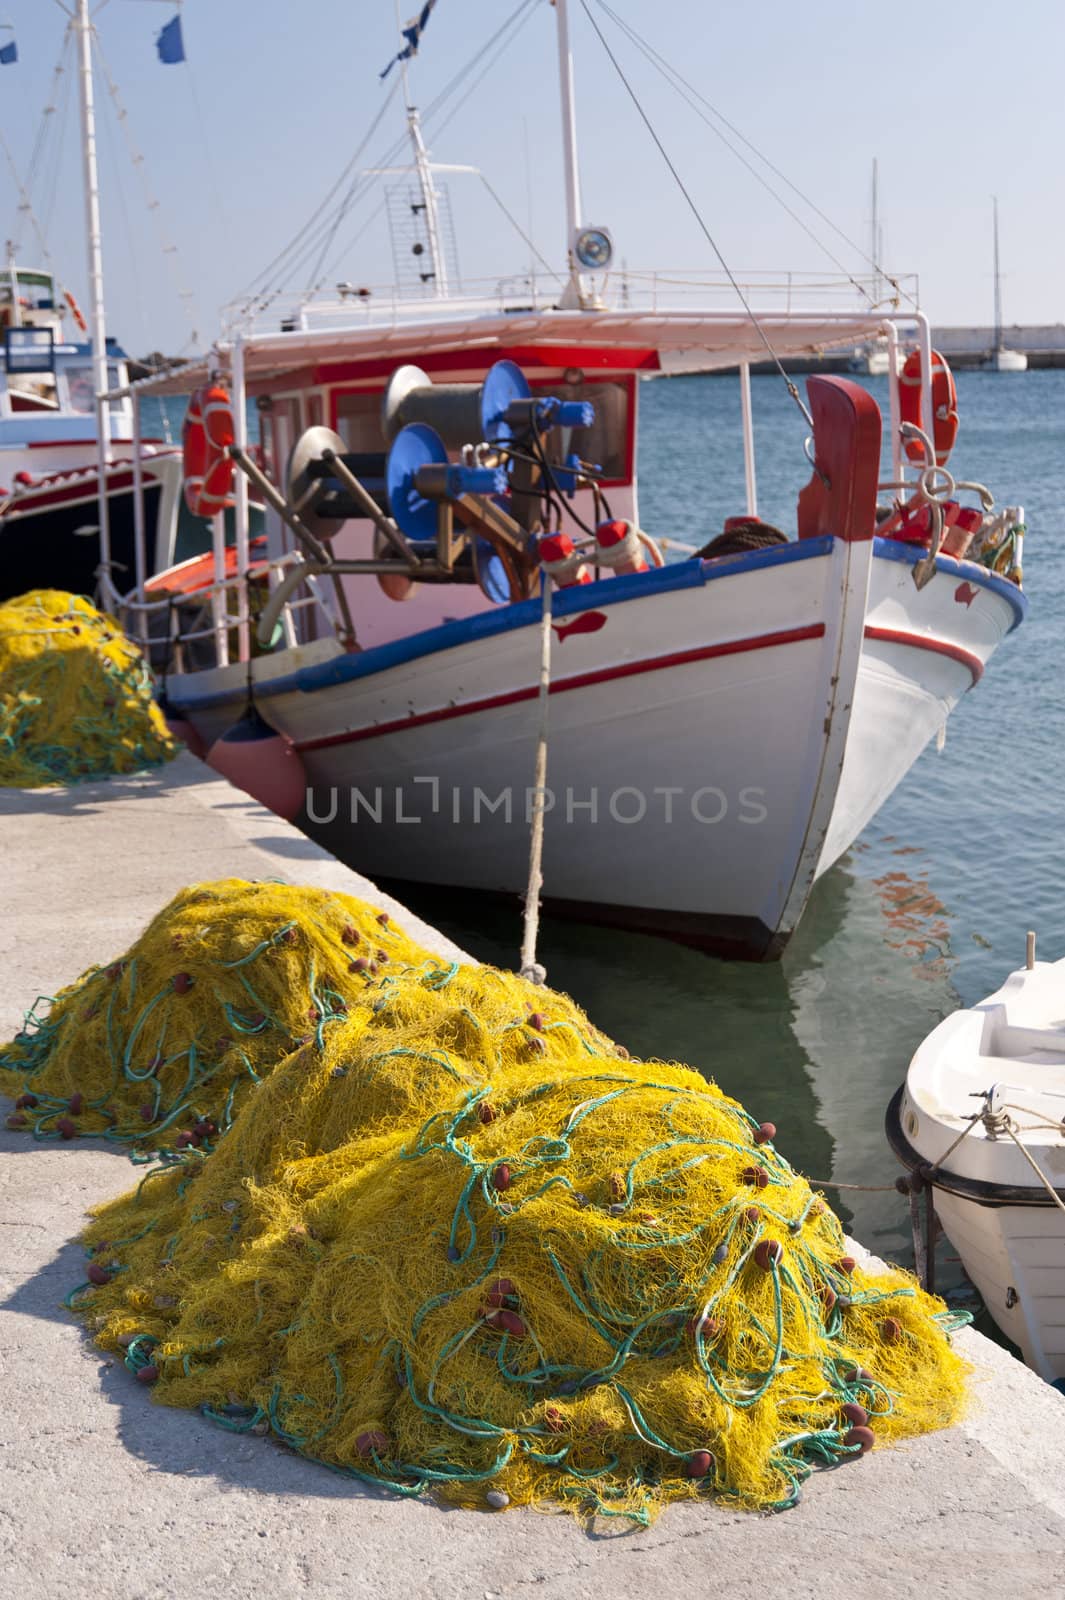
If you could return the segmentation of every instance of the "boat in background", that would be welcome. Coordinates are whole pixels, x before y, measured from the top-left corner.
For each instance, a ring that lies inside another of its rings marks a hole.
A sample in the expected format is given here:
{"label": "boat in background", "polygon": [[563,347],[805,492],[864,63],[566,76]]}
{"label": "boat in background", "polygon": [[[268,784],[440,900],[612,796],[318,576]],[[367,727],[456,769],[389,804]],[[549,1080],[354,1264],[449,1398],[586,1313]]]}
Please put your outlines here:
{"label": "boat in background", "polygon": [[1028,358],[1026,353],[1006,346],[1003,331],[999,242],[998,206],[996,196],[993,200],[994,273],[994,322],[993,345],[990,355],[981,365],[981,370],[1008,373],[1018,373],[1028,371]]}
{"label": "boat in background", "polygon": [[982,1003],[949,1015],[920,1045],[886,1116],[887,1137],[902,1163],[933,1191],[936,1212],[998,1327],[1022,1350],[1026,1362],[1049,1381],[1065,1380],[1065,961],[1035,962],[1034,937],[1030,934],[1028,962]]}
{"label": "boat in background", "polygon": [[[408,95],[413,162],[407,217],[419,273],[410,298],[343,285],[224,331],[209,359],[130,386],[133,403],[195,392],[197,419],[213,409],[216,437],[198,422],[187,434],[186,491],[200,504],[209,479],[237,514],[235,572],[216,538],[212,629],[190,628],[164,681],[168,703],[210,744],[243,718],[249,698],[304,762],[310,820],[365,872],[519,897],[529,885],[530,828],[542,821],[547,905],[563,915],[655,932],[729,956],[774,960],[788,943],[816,880],[848,849],[1027,611],[1019,580],[1023,516],[945,468],[958,423],[923,315],[798,304],[794,280],[753,310],[694,305],[690,275],[613,273],[610,233],[581,214],[566,0],[555,6],[561,68],[568,264],[559,276],[456,288],[439,251],[438,190]],[[680,512],[659,529],[641,527],[635,469],[640,376],[739,367],[746,498],[721,530],[686,524]],[[894,359],[902,325],[916,332],[919,367],[904,399],[893,381],[884,480],[881,411],[867,390],[842,378],[813,376],[796,412],[796,508],[791,537],[759,520],[749,366],[770,348],[781,361],[884,336]],[[136,635],[161,611],[141,583],[113,600]],[[265,559],[252,561],[246,502],[250,486],[267,502]],[[261,462],[247,450],[247,401],[261,418]],[[688,559],[665,563],[656,535],[688,543]],[[546,739],[548,782],[534,778],[534,758]],[[895,501],[879,523],[878,490]]]}

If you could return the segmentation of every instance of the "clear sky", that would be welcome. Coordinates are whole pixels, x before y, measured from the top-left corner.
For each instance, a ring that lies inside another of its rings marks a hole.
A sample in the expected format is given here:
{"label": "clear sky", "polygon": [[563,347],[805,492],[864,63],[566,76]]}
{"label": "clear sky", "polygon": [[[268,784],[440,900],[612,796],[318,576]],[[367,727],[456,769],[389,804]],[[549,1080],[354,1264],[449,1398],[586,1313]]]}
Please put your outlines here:
{"label": "clear sky", "polygon": [[[989,323],[992,309],[991,195],[999,195],[1005,320],[1065,322],[1065,0],[897,0],[889,7],[851,0],[613,0],[611,4],[863,250],[869,238],[871,166],[879,158],[884,260],[892,271],[918,273],[923,307],[939,322]],[[201,343],[210,342],[222,304],[236,297],[301,229],[347,165],[399,76],[378,77],[398,46],[394,0],[186,0],[181,8],[188,62],[166,67],[157,60],[153,39],[177,8],[173,0],[104,0],[93,5],[102,46],[128,112],[126,127],[159,210],[150,213],[104,81],[97,77],[109,324],[129,349],[180,349],[190,333],[176,286],[191,290]],[[552,264],[562,260],[564,237],[554,13],[547,0],[530,0],[516,35],[483,77],[470,79],[426,134],[435,160],[476,164]],[[617,79],[578,0],[571,0],[585,220],[610,225],[619,257],[633,268],[714,269],[708,247]],[[597,7],[588,0],[733,269],[832,271],[831,263]],[[21,60],[0,70],[0,124],[21,172],[29,167],[66,22],[57,0],[1,0],[0,22],[11,22]],[[84,212],[80,195],[76,76],[69,70],[32,192],[59,274],[85,302]],[[411,72],[412,98],[426,108],[521,0],[438,0]],[[448,179],[462,273],[468,280],[521,272],[530,254],[477,179]],[[377,188],[342,221],[321,264],[326,282],[387,283],[392,275],[389,235]],[[404,135],[398,96],[387,105],[361,164],[379,164]],[[862,270],[861,256],[788,196],[848,270]],[[16,223],[18,199],[6,162],[0,159],[0,238]],[[309,248],[288,286],[301,288],[320,252]],[[24,225],[20,260],[31,265],[41,254]],[[400,0],[405,22],[418,0]],[[162,255],[159,231],[177,252]]]}

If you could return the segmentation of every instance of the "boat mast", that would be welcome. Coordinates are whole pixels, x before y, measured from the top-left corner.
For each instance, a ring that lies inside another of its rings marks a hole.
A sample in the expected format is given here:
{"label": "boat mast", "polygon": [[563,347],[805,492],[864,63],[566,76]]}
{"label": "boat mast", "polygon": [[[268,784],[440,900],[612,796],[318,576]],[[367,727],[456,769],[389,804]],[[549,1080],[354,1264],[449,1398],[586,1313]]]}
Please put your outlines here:
{"label": "boat mast", "polygon": [[585,289],[574,254],[574,247],[580,224],[581,209],[574,98],[573,64],[569,36],[567,0],[552,0],[556,10],[562,123],[567,238],[566,243],[569,272],[569,281],[561,299],[562,306],[569,308],[581,306],[585,300]]}
{"label": "boat mast", "polygon": [[881,281],[880,260],[881,256],[879,232],[878,201],[878,159],[874,157],[872,167],[872,192],[871,215],[870,256],[873,268],[873,303],[878,304],[881,297]]}
{"label": "boat mast", "polygon": [[[433,182],[432,169],[421,131],[418,110],[411,103],[407,60],[400,57],[403,94],[408,126],[423,203],[435,294],[439,299],[448,295],[447,271],[441,241],[437,195]],[[400,0],[396,0],[396,21],[402,37],[402,26],[400,14]]]}
{"label": "boat mast", "polygon": [[[89,0],[77,0],[75,27],[78,41],[82,123],[83,169],[85,195],[91,329],[98,437],[98,453],[101,477],[101,512],[106,517],[103,474],[112,457],[107,402],[102,399],[108,388],[108,376],[99,195],[98,187]],[[105,556],[103,533],[101,528],[101,547]]]}
{"label": "boat mast", "polygon": [[1003,347],[1001,293],[999,250],[999,237],[997,197],[993,197],[994,266],[994,333],[993,350],[998,353]]}

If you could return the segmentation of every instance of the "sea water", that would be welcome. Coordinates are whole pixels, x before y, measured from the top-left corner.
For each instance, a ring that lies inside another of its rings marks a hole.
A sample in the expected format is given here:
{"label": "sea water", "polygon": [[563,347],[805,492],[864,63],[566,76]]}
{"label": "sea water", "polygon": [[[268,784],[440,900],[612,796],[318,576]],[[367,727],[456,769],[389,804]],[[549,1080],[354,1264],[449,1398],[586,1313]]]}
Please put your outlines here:
{"label": "sea water", "polygon": [[[1024,504],[1029,528],[1023,567],[1031,614],[1000,646],[983,678],[952,713],[943,750],[930,747],[844,859],[821,879],[783,960],[770,966],[724,962],[655,938],[542,919],[539,951],[551,983],[573,995],[600,1027],[638,1054],[688,1062],[778,1127],[778,1148],[813,1180],[867,1186],[831,1194],[855,1235],[879,1253],[910,1261],[908,1210],[891,1186],[900,1170],[883,1137],[884,1111],[918,1043],[949,1011],[979,1001],[1024,961],[1026,929],[1037,930],[1041,959],[1065,958],[1065,693],[1062,640],[1065,629],[1065,371],[958,375],[960,430],[950,470],[988,484],[999,504]],[[648,531],[702,543],[745,507],[738,379],[697,375],[640,384],[640,517]],[[797,489],[810,477],[802,446],[808,429],[779,377],[752,379],[760,515],[793,535]],[[513,967],[520,938],[520,907],[495,906],[398,885],[401,896],[481,959]],[[887,416],[887,379],[862,379],[880,402]],[[943,1282],[960,1276],[943,1260]],[[550,855],[543,864],[550,893]]]}

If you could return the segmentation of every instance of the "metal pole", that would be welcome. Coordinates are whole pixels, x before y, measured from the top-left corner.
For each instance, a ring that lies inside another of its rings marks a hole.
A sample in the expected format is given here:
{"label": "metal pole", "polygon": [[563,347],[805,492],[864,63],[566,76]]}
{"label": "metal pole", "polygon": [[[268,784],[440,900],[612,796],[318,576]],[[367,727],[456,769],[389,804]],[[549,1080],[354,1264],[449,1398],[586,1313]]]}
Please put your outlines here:
{"label": "metal pole", "polygon": [[225,564],[225,531],[224,512],[212,517],[212,541],[214,561],[214,585],[212,589],[212,609],[216,646],[216,665],[220,667],[229,665],[226,591],[224,585],[226,575]]}
{"label": "metal pole", "polygon": [[103,397],[108,389],[107,358],[100,215],[97,170],[89,0],[77,0],[75,23],[78,42],[82,122],[83,170],[85,196],[91,327],[97,436],[98,499],[100,556],[105,596],[111,585],[109,511],[107,500],[107,468],[112,459],[109,404]]}
{"label": "metal pole", "polygon": [[755,456],[749,362],[743,361],[739,366],[740,381],[747,510],[749,516],[754,517],[758,516]]}
{"label": "metal pole", "polygon": [[133,422],[133,499],[135,558],[135,573],[138,598],[143,601],[146,597],[145,587],[147,575],[146,538],[142,454],[142,438],[140,396],[135,389],[132,396]]}
{"label": "metal pole", "polygon": [[918,327],[918,336],[921,355],[921,367],[922,389],[921,400],[925,429],[931,438],[934,434],[934,412],[932,399],[931,342],[930,326],[927,316],[921,311],[913,314]]}
{"label": "metal pole", "polygon": [[889,362],[888,387],[892,461],[892,477],[894,482],[901,482],[903,476],[902,443],[900,431],[901,417],[899,390],[898,329],[892,320],[886,324]]}
{"label": "metal pole", "polygon": [[573,253],[574,245],[580,224],[581,207],[575,114],[573,66],[569,37],[567,0],[555,0],[557,23],[558,51],[562,124],[567,237],[566,246],[570,275],[568,293],[573,304],[579,305],[583,297],[584,288]]}
{"label": "metal pole", "polygon": [[999,255],[999,235],[997,197],[993,197],[994,264],[994,353],[1003,348],[1000,268]]}
{"label": "metal pole", "polygon": [[[237,573],[240,581],[237,591],[238,609],[238,656],[241,661],[247,660],[250,654],[250,634],[249,630],[250,596],[247,575],[249,563],[249,510],[248,481],[244,473],[238,471],[235,476],[235,540]],[[238,334],[231,353],[231,372],[235,443],[244,452],[247,448],[247,425],[246,390],[242,336]]]}

